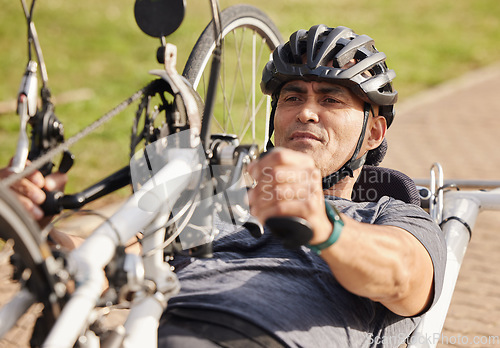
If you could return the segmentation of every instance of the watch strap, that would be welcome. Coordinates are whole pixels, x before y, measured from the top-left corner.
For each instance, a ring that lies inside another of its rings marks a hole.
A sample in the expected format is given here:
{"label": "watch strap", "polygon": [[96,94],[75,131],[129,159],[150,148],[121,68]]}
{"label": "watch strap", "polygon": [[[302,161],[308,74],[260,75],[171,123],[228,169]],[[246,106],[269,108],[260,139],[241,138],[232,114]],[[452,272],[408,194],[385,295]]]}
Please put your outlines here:
{"label": "watch strap", "polygon": [[330,204],[325,200],[325,208],[327,216],[333,226],[332,231],[330,235],[326,241],[318,244],[313,245],[307,244],[308,248],[320,256],[322,250],[334,244],[339,238],[344,225],[344,223],[341,218],[337,209]]}

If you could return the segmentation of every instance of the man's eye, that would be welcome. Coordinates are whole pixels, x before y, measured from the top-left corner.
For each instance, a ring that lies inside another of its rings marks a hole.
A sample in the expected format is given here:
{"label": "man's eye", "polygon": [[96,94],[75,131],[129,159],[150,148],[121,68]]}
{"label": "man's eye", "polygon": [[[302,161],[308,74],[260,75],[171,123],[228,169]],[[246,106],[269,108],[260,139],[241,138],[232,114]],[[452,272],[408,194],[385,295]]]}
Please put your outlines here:
{"label": "man's eye", "polygon": [[324,101],[326,103],[338,103],[340,102],[336,99],[332,98],[325,98]]}
{"label": "man's eye", "polygon": [[299,100],[299,98],[295,96],[289,96],[283,99],[287,102],[294,102]]}

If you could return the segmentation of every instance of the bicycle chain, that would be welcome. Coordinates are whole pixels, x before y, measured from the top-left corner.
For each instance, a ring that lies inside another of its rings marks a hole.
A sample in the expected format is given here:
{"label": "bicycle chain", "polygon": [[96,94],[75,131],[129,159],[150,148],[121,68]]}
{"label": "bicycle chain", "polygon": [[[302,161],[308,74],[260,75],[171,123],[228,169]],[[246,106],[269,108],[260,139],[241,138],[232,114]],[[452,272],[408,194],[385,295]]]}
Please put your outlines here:
{"label": "bicycle chain", "polygon": [[9,187],[17,181],[31,174],[40,168],[59,154],[67,150],[76,143],[99,127],[112,119],[124,110],[131,104],[143,96],[145,92],[150,86],[150,84],[135,93],[131,96],[122,102],[110,111],[95,121],[78,133],[49,151],[35,160],[21,172],[13,174],[0,181],[0,186]]}

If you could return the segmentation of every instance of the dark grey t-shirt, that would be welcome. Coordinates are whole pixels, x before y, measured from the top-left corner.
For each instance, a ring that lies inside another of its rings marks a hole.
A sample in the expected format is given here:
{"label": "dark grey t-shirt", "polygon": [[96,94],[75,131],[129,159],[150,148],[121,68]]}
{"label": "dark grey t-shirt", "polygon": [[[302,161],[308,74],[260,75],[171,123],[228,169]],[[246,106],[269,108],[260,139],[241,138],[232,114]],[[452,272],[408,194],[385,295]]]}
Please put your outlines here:
{"label": "dark grey t-shirt", "polygon": [[[291,347],[397,347],[414,330],[420,318],[404,318],[393,313],[380,304],[348,292],[336,280],[325,261],[305,247],[298,250],[287,250],[268,230],[260,239],[255,239],[245,229],[234,231],[230,226],[226,231],[222,230],[214,245],[214,257],[210,259],[177,259],[179,269],[178,274],[182,288],[180,294],[169,301],[169,308],[182,307],[209,308],[228,312],[248,320],[273,333]],[[360,222],[401,227],[415,236],[427,249],[432,259],[435,273],[435,302],[441,291],[446,259],[445,243],[438,227],[431,220],[428,214],[419,207],[385,197],[377,203],[355,203],[342,199],[330,197],[334,205],[342,212]]]}

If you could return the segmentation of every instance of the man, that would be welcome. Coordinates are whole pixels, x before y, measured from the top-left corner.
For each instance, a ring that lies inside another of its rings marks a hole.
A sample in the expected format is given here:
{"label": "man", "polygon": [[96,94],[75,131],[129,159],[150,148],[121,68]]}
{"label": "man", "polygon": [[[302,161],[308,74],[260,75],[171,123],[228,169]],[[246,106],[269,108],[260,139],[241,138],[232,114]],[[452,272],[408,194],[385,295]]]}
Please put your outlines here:
{"label": "man", "polygon": [[[277,48],[263,73],[262,90],[273,97],[273,119],[275,149],[248,168],[257,185],[248,193],[252,214],[264,223],[272,216],[295,216],[307,220],[314,232],[309,244],[298,249],[288,250],[268,230],[261,239],[252,239],[246,231],[222,235],[214,244],[214,258],[209,260],[180,260],[177,266],[182,286],[181,293],[170,301],[165,320],[160,330],[160,343],[172,346],[200,345],[204,337],[225,346],[237,346],[234,341],[246,346],[343,347],[398,346],[414,329],[421,315],[436,301],[441,291],[446,256],[444,242],[439,229],[419,207],[384,197],[377,203],[355,203],[350,200],[353,188],[366,158],[375,159],[394,115],[393,107],[398,94],[392,89],[393,71],[386,68],[384,53],[377,52],[370,37],[356,35],[347,27],[330,28],[321,25],[293,33],[288,43]],[[186,335],[192,337],[195,332],[201,341],[186,342]]]}
{"label": "man", "polygon": [[[366,160],[379,157],[387,128],[393,119],[397,94],[392,88],[393,71],[386,68],[384,53],[377,52],[370,37],[356,35],[349,28],[319,26],[293,33],[288,43],[277,48],[263,73],[262,90],[273,97],[271,132],[277,148],[248,168],[257,185],[248,193],[252,213],[264,224],[271,217],[295,216],[306,220],[314,233],[306,246],[289,250],[268,229],[260,239],[255,239],[244,229],[236,232],[219,225],[220,234],[214,245],[214,257],[210,259],[194,259],[178,256],[174,261],[182,288],[180,294],[171,299],[159,328],[159,345],[171,347],[353,347],[398,346],[415,328],[421,315],[435,303],[441,291],[446,256],[444,242],[439,229],[425,212],[416,206],[385,197],[376,203],[355,203],[350,200],[354,184]],[[40,199],[20,190],[32,211]]]}

